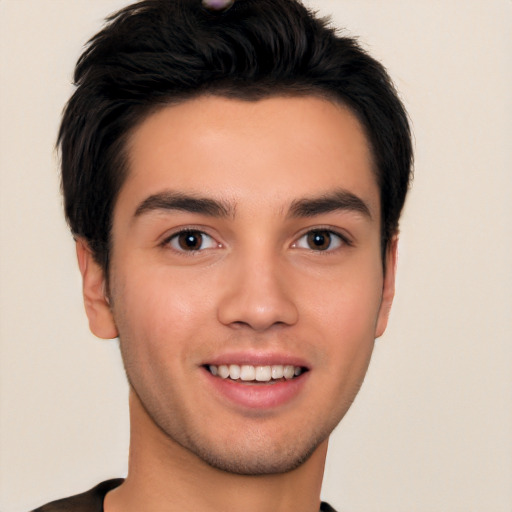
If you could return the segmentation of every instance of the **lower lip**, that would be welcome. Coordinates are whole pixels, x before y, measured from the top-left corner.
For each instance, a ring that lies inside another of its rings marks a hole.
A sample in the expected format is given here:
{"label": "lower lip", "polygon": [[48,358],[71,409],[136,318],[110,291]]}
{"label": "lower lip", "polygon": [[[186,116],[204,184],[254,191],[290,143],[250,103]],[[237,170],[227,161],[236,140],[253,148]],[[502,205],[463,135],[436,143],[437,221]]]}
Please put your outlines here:
{"label": "lower lip", "polygon": [[259,410],[272,409],[286,404],[296,398],[302,389],[308,377],[309,372],[306,372],[292,379],[268,384],[262,383],[253,384],[243,383],[243,381],[234,381],[228,378],[224,379],[213,375],[203,367],[203,370],[209,382],[207,383],[214,389],[218,395],[239,406],[250,409]]}

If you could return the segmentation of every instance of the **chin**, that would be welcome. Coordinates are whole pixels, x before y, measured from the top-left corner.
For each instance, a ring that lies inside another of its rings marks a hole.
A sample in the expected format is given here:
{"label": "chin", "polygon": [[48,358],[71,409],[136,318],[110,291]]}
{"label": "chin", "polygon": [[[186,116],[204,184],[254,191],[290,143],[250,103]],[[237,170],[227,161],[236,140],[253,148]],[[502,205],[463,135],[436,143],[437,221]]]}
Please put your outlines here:
{"label": "chin", "polygon": [[273,453],[238,454],[225,454],[221,455],[209,452],[207,453],[196,453],[205,463],[214,468],[232,474],[256,476],[281,474],[290,472],[296,469],[308,460],[318,446],[314,446],[305,452],[295,453],[289,453],[284,456]]}
{"label": "chin", "polygon": [[302,434],[296,433],[289,435],[284,439],[271,439],[266,431],[259,432],[254,430],[244,433],[243,439],[233,440],[228,440],[224,447],[220,447],[217,440],[209,443],[197,442],[193,439],[189,439],[182,446],[211,467],[232,474],[257,476],[283,474],[293,471],[305,463],[328,437],[332,430],[329,428],[319,434],[311,432]]}

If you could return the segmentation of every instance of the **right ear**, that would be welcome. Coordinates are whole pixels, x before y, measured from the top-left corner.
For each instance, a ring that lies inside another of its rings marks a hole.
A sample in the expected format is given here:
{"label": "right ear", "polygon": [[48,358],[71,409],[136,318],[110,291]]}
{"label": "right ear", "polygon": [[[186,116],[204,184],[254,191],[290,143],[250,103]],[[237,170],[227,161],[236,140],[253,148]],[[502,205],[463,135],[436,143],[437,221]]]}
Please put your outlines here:
{"label": "right ear", "polygon": [[83,295],[85,308],[89,323],[90,330],[97,336],[104,339],[112,339],[118,337],[118,332],[115,323],[107,294],[106,277],[104,271],[94,258],[91,250],[85,240],[78,238],[76,241],[76,249],[79,268],[82,276]]}

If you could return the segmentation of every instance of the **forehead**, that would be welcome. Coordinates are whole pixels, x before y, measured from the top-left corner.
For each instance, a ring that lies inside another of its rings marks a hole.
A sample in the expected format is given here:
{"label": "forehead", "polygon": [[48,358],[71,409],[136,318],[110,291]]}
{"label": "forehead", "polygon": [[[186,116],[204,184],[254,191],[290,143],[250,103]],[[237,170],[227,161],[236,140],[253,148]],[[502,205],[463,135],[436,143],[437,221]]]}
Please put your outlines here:
{"label": "forehead", "polygon": [[128,147],[129,173],[118,198],[119,208],[127,208],[137,204],[147,196],[169,190],[231,200],[235,205],[256,209],[265,206],[276,210],[300,197],[320,195],[342,188],[364,198],[377,217],[379,212],[378,191],[368,142],[361,125],[353,113],[344,106],[316,97],[273,97],[256,101],[245,101],[212,96],[203,96],[177,105],[167,106],[149,116],[132,134]]}

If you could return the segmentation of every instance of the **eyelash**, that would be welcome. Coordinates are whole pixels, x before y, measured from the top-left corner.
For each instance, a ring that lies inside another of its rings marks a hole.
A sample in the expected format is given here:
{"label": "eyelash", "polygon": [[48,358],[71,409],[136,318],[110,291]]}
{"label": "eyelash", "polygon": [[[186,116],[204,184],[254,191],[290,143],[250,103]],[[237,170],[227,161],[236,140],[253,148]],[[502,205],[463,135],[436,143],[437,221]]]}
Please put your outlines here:
{"label": "eyelash", "polygon": [[[318,227],[318,228],[311,229],[306,232],[299,237],[297,241],[291,246],[297,248],[302,248],[310,251],[317,252],[331,252],[344,246],[352,246],[352,242],[344,235],[340,233],[329,228]],[[328,235],[329,239],[329,246],[324,249],[319,248],[305,247],[299,247],[299,243],[302,239],[306,239],[309,243],[308,237],[316,235]],[[337,241],[337,246],[333,248],[332,246],[333,240],[333,236]]]}
{"label": "eyelash", "polygon": [[[290,247],[305,249],[314,252],[331,252],[343,246],[352,246],[352,242],[344,235],[329,228],[320,228],[310,229],[302,234]],[[196,254],[207,249],[221,248],[222,244],[216,242],[214,238],[200,229],[187,228],[177,232],[168,237],[162,242],[162,246],[170,246],[173,250],[182,254]],[[186,249],[180,242],[180,236],[188,234],[191,237],[199,237],[202,246],[205,238],[209,241],[209,247],[201,247],[196,249],[189,246]],[[309,246],[309,242],[308,237],[315,236],[324,236],[327,235],[329,244],[326,248],[300,247],[300,242],[304,239]],[[331,247],[334,242],[336,247]]]}
{"label": "eyelash", "polygon": [[[194,229],[188,228],[177,232],[168,237],[163,241],[162,246],[169,246],[175,251],[184,254],[195,254],[201,251],[214,248],[219,248],[223,245],[217,242],[216,242],[214,238],[203,231],[199,229]],[[201,245],[203,245],[203,239],[206,238],[209,240],[210,247],[201,247],[197,249],[191,248],[187,249],[182,246],[180,247],[172,245],[175,243],[180,245],[179,242],[179,238],[183,235],[188,235],[191,237],[195,236],[201,239]]]}

